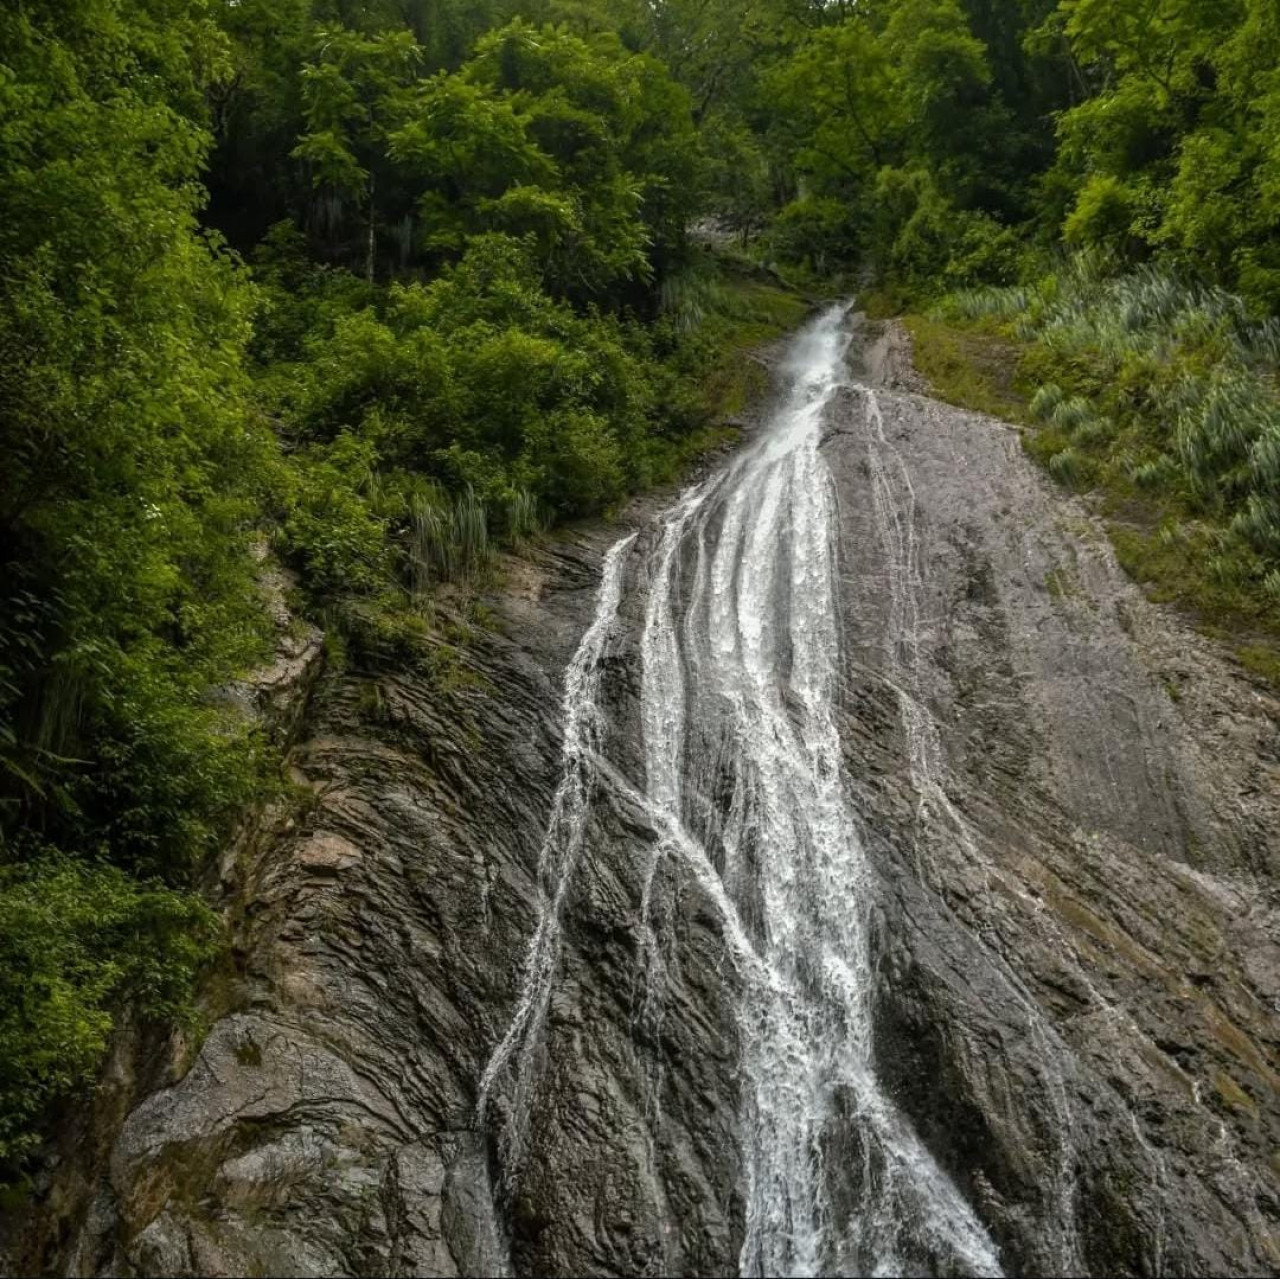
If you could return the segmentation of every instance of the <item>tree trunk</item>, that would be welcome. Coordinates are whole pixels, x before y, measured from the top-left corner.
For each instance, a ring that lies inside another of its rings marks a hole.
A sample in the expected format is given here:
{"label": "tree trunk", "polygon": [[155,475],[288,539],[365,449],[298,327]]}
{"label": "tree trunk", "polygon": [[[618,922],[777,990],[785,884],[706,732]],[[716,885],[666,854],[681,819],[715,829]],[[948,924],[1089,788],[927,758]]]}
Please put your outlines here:
{"label": "tree trunk", "polygon": [[375,178],[372,169],[370,170],[368,191],[369,197],[368,230],[366,270],[367,280],[370,285],[374,284],[375,270]]}

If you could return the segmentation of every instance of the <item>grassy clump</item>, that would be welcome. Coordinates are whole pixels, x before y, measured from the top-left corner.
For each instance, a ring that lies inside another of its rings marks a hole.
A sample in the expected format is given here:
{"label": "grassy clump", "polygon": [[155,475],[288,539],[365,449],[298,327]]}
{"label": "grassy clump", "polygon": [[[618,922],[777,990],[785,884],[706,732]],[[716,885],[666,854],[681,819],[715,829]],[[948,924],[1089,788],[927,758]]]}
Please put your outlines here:
{"label": "grassy clump", "polygon": [[[768,372],[756,357],[756,349],[800,324],[808,307],[801,295],[770,280],[744,264],[702,256],[693,268],[676,277],[684,288],[663,290],[664,310],[675,329],[684,336],[683,348],[671,351],[679,381],[696,390],[695,408],[708,444],[724,438],[723,424],[741,414],[768,388]],[[686,444],[672,460],[682,466],[690,452]],[[686,289],[694,295],[696,309],[691,309]]]}
{"label": "grassy clump", "polygon": [[1278,324],[1253,319],[1242,301],[1220,289],[1188,283],[1154,266],[1115,276],[1100,258],[1084,255],[1035,286],[954,294],[939,307],[937,323],[987,331],[991,325],[1023,345],[1018,374],[1023,383],[1038,385],[1027,410],[1039,428],[1025,436],[1026,449],[1069,487],[1099,489],[1121,563],[1156,599],[1188,606],[1205,629],[1233,640],[1248,668],[1274,678],[1280,649],[1280,395],[1276,380]]}

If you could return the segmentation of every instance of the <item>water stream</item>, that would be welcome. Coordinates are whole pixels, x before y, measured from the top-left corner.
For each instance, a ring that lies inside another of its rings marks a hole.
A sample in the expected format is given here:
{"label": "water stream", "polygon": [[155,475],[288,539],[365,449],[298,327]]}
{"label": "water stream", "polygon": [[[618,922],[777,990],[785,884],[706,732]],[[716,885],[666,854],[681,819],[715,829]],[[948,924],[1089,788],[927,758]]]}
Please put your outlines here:
{"label": "water stream", "polygon": [[566,672],[563,705],[564,736],[560,779],[553,801],[551,818],[540,848],[537,870],[537,923],[529,945],[516,1009],[505,1034],[493,1052],[480,1081],[477,1109],[478,1126],[483,1126],[494,1085],[511,1066],[514,1079],[507,1119],[502,1129],[503,1167],[508,1180],[516,1177],[522,1161],[534,1086],[537,1050],[546,1018],[560,954],[562,908],[583,848],[584,833],[597,780],[597,764],[604,714],[599,702],[600,666],[621,597],[626,554],[636,534],[618,540],[606,555],[595,616]]}
{"label": "water stream", "polygon": [[[746,1200],[745,1235],[739,1262],[742,1275],[1001,1273],[995,1248],[975,1214],[881,1087],[874,1068],[872,913],[877,884],[845,786],[836,711],[840,651],[835,488],[820,449],[827,405],[844,383],[844,308],[834,307],[793,338],[785,360],[789,391],[758,439],[717,475],[688,491],[662,516],[650,559],[641,658],[645,777],[628,779],[599,757],[599,664],[615,622],[632,536],[620,541],[608,556],[596,616],[570,668],[566,689],[564,771],[539,868],[542,901],[515,1017],[484,1073],[480,1108],[506,1070],[515,1074],[505,1156],[516,1161],[531,1099],[530,1070],[555,975],[561,904],[578,858],[593,787],[601,778],[645,806],[657,835],[644,872],[639,926],[647,1016],[661,1016],[666,948],[651,897],[663,857],[678,857],[720,912],[741,995],[737,1010],[742,1080],[741,1142]],[[906,723],[923,802],[942,803],[933,789],[928,725]],[[911,538],[910,514],[896,507],[883,513],[901,540]],[[914,619],[903,613],[896,629],[908,665]],[[894,583],[895,608],[909,610],[910,593]],[[887,502],[894,496],[887,480],[876,488]],[[909,568],[905,544],[893,562]]]}

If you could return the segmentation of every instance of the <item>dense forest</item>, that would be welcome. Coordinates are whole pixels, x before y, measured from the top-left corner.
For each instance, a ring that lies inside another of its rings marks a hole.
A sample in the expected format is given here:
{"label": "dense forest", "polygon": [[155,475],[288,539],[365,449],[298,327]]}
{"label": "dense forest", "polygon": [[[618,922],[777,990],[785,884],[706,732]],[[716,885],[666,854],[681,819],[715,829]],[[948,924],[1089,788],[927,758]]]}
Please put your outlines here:
{"label": "dense forest", "polygon": [[0,1150],[5,1180],[19,1175],[57,1100],[93,1078],[120,1012],[162,1023],[192,1019],[194,985],[222,948],[219,920],[200,892],[213,851],[250,807],[284,787],[271,744],[223,692],[271,651],[274,625],[258,582],[269,558],[297,575],[296,612],[323,625],[334,663],[372,653],[441,665],[440,627],[466,628],[463,585],[484,579],[495,553],[671,477],[721,433],[751,374],[738,352],[798,318],[807,295],[874,287],[880,300],[1016,344],[1037,433],[1028,444],[1066,484],[1100,486],[1147,521],[1116,536],[1126,563],[1247,634],[1246,652],[1268,669],[1280,593],[1280,9],[1269,0],[62,0],[9,0],[0,15]]}

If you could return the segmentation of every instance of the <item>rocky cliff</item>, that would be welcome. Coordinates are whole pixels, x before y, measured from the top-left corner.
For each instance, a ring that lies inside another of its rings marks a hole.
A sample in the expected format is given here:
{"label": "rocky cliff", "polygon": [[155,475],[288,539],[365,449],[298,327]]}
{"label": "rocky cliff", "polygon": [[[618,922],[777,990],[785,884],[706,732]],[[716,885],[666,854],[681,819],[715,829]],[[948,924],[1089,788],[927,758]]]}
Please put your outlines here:
{"label": "rocky cliff", "polygon": [[[603,771],[593,775],[581,856],[564,890],[546,1012],[519,1079],[499,1080],[478,1123],[479,1082],[515,1011],[547,897],[543,839],[562,774],[562,677],[596,611],[601,558],[623,529],[581,528],[511,565],[490,622],[444,663],[369,658],[318,682],[289,764],[307,805],[228,854],[221,888],[235,915],[236,961],[219,994],[219,1017],[196,1052],[163,1054],[126,1093],[138,1102],[100,1121],[83,1163],[67,1150],[14,1243],[13,1267],[82,1275],[736,1273],[747,1228],[740,989],[722,904],[684,861],[653,856],[664,835],[638,794],[644,779],[641,637],[661,544],[659,494],[624,514],[640,532],[625,561],[619,609],[599,662]],[[898,345],[857,332],[849,377],[823,408],[821,452],[835,484],[841,643],[837,719],[849,802],[870,867],[875,1066],[882,1088],[990,1234],[1006,1273],[1266,1274],[1280,1267],[1276,1089],[1280,1040],[1280,731],[1274,697],[1125,579],[1090,512],[1039,477],[1007,425],[944,406],[909,389]],[[822,1211],[854,1218],[872,1169],[853,1113],[825,1125],[820,1161],[839,1170]],[[658,934],[663,983],[656,1003],[647,984]],[[704,802],[725,807],[733,796],[709,781]]]}

